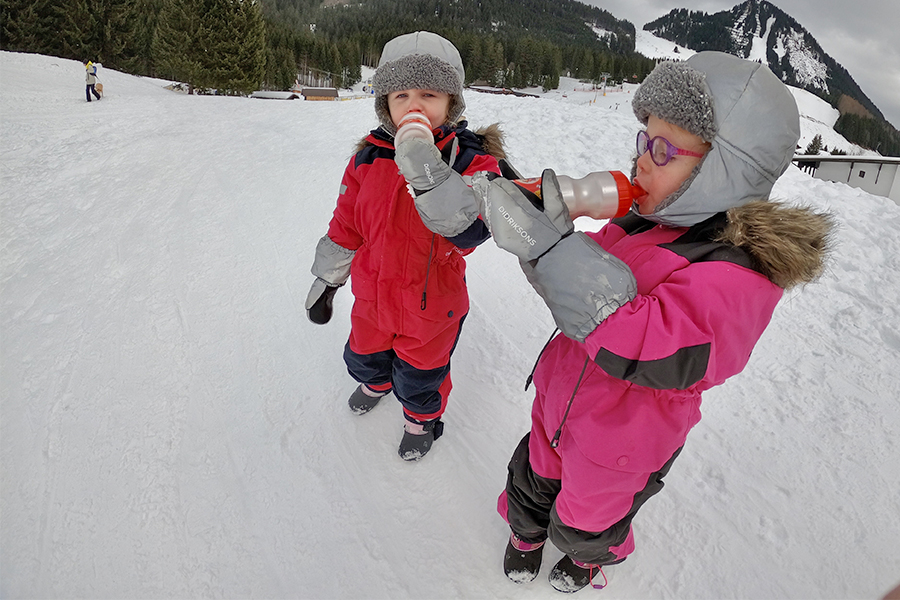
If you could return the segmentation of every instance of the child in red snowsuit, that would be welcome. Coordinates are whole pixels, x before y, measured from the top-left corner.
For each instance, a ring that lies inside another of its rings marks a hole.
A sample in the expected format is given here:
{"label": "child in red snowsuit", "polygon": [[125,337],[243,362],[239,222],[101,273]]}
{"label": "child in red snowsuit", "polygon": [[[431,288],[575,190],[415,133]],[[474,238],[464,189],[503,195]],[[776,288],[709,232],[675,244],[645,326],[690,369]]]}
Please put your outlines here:
{"label": "child in red snowsuit", "polygon": [[544,171],[540,199],[509,181],[479,174],[472,181],[497,245],[517,255],[528,280],[546,303],[561,331],[541,354],[533,379],[536,388],[531,429],[514,452],[497,509],[512,529],[503,564],[508,577],[517,582],[531,581],[539,571],[543,544],[549,538],[565,555],[549,573],[552,586],[568,593],[586,586],[602,566],[621,562],[635,549],[631,522],[642,505],[663,487],[662,480],[681,451],[689,431],[700,419],[701,393],[742,371],[785,289],[813,280],[822,271],[830,219],[805,208],[790,208],[768,200],[775,180],[789,167],[800,131],[797,107],[789,91],[765,66],[716,52],[702,52],[683,63],[660,63],[633,96],[633,110],[646,129],[638,134],[634,179],[648,194],[637,199],[630,214],[611,221],[595,234],[576,233],[552,171]]}
{"label": "child in red snowsuit", "polygon": [[[464,69],[457,49],[448,40],[429,32],[417,32],[397,37],[386,44],[372,83],[376,96],[375,107],[381,126],[369,134],[345,170],[336,209],[327,233],[319,242],[312,271],[316,277],[305,306],[312,321],[323,324],[331,318],[333,294],[350,277],[355,300],[351,314],[352,329],[343,355],[350,374],[360,384],[349,399],[350,408],[359,415],[368,412],[391,390],[403,406],[405,426],[399,452],[404,460],[420,460],[443,431],[442,419],[451,388],[450,359],[469,308],[465,276],[465,257],[490,236],[478,213],[477,201],[461,177],[480,171],[499,172],[498,161],[483,149],[488,142],[499,144],[499,137],[489,140],[468,130],[462,116],[465,106],[462,94]],[[433,126],[434,142],[423,142],[428,157],[434,157],[433,173],[453,182],[433,192],[427,183],[413,187],[399,174],[394,140],[400,118],[411,112],[422,113]]]}

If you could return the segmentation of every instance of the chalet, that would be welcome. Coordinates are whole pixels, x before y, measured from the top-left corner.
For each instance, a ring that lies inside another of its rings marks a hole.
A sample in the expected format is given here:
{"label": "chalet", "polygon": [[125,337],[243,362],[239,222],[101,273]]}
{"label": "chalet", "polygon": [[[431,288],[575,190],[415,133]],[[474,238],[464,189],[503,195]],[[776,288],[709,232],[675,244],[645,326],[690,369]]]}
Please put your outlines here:
{"label": "chalet", "polygon": [[308,87],[301,89],[301,94],[305,100],[320,101],[334,101],[339,99],[338,89],[334,88],[316,88]]}
{"label": "chalet", "polygon": [[299,97],[295,92],[273,91],[256,91],[251,94],[250,98],[267,99],[292,100],[299,98]]}
{"label": "chalet", "polygon": [[827,181],[842,182],[872,194],[886,197],[900,205],[900,157],[856,156],[795,155],[793,161],[800,169],[816,178]]}
{"label": "chalet", "polygon": [[467,89],[482,93],[501,95],[513,95],[519,97],[529,97],[538,98],[539,96],[507,88],[488,87],[485,82],[479,82],[477,81],[467,87]]}

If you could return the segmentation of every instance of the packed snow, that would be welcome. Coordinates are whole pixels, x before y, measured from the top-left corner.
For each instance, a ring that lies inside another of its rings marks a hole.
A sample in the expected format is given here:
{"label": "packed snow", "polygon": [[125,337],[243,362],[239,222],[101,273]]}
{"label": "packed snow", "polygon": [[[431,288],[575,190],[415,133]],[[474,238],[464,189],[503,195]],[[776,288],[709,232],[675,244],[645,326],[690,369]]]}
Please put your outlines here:
{"label": "packed snow", "polygon": [[697,52],[660,37],[654,35],[648,31],[641,29],[636,29],[635,51],[649,58],[673,60],[685,60]]}
{"label": "packed snow", "polygon": [[[472,308],[453,360],[453,382],[444,435],[420,463],[404,463],[396,453],[402,430],[401,408],[391,397],[367,416],[352,415],[345,403],[354,386],[341,361],[353,298],[347,288],[338,292],[334,319],[327,326],[313,326],[303,312],[316,240],[324,234],[352,146],[375,124],[372,99],[317,102],[191,96],[168,91],[158,82],[103,69],[104,99],[85,103],[83,65],[59,58],[3,52],[0,56],[0,395],[0,494],[0,598],[559,598],[545,577],[561,553],[548,547],[541,575],[532,584],[514,585],[500,569],[508,528],[494,510],[512,450],[529,428],[531,395],[523,383],[554,326],[550,314],[525,280],[514,258],[487,242],[467,260]],[[635,522],[637,551],[622,564],[605,569],[610,587],[578,593],[586,598],[879,598],[900,581],[900,292],[900,207],[885,198],[811,178],[792,166],[775,186],[777,198],[833,212],[839,225],[834,257],[821,281],[786,294],[744,372],[704,396],[704,416],[666,480],[666,489],[643,508]],[[466,92],[471,127],[501,123],[512,162],[523,174],[538,175],[545,166],[578,178],[593,170],[630,170],[637,123],[629,108],[631,92],[575,91],[532,99]]]}

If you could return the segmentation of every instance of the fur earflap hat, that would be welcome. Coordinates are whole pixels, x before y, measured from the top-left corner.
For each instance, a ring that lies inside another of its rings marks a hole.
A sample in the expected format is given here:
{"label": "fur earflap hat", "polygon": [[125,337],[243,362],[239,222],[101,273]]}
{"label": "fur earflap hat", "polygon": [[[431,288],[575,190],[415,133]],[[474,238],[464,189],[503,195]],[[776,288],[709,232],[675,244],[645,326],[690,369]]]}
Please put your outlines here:
{"label": "fur earflap hat", "polygon": [[758,199],[767,199],[776,180],[790,165],[800,133],[798,108],[790,91],[766,66],[719,52],[700,52],[684,62],[666,62],[658,64],[635,93],[632,104],[636,118],[646,126],[651,115],[678,126],[710,143],[710,149],[680,188],[660,203],[652,215],[643,215],[652,221],[675,226],[692,226],[716,214]]}
{"label": "fur earflap hat", "polygon": [[391,136],[397,132],[391,119],[386,96],[392,92],[409,89],[428,89],[451,94],[447,121],[454,124],[460,119],[465,109],[462,91],[465,78],[465,72],[459,52],[453,44],[444,38],[431,32],[421,31],[399,36],[385,44],[372,84],[375,95],[375,111],[381,125]]}

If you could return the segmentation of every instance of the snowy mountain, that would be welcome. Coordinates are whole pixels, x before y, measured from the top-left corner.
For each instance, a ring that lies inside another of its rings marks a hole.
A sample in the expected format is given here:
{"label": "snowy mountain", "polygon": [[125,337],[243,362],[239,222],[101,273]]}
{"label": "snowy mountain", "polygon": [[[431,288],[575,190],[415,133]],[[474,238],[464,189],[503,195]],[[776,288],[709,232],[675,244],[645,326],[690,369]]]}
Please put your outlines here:
{"label": "snowy mountain", "polygon": [[[303,311],[316,242],[326,230],[353,145],[376,123],[372,99],[314,102],[185,95],[165,90],[165,83],[101,68],[105,98],[86,104],[83,64],[55,57],[0,52],[0,473],[0,598],[560,599],[545,577],[560,553],[548,547],[542,574],[530,585],[511,584],[500,569],[508,529],[495,510],[511,452],[530,424],[531,393],[523,382],[555,324],[512,257],[488,241],[467,259],[471,309],[455,355],[445,434],[421,463],[406,463],[396,455],[403,424],[400,406],[390,398],[362,418],[349,413],[345,400],[354,388],[340,357],[349,330],[350,290],[338,291],[332,323],[315,327]],[[609,588],[579,592],[578,598],[880,598],[898,583],[897,542],[900,537],[900,283],[900,206],[851,187],[815,180],[792,166],[775,185],[776,198],[832,212],[839,225],[834,258],[821,281],[785,295],[743,373],[704,395],[703,414],[659,493],[635,519],[636,553],[608,570]],[[548,168],[579,178],[591,170],[629,170],[639,125],[629,109],[633,86],[600,91],[567,79],[564,88],[538,98],[465,93],[472,127],[501,123],[512,163],[527,176]],[[800,127],[829,121],[816,98]],[[603,223],[579,218],[577,229],[595,229]]]}
{"label": "snowy mountain", "polygon": [[[800,110],[801,128],[801,135],[798,145],[798,153],[802,153],[816,135],[820,136],[825,147],[829,150],[839,150],[851,155],[876,155],[878,154],[851,142],[842,135],[835,131],[834,127],[840,115],[838,110],[816,95],[798,87],[788,86]],[[685,47],[676,45],[672,42],[656,36],[647,30],[637,31],[635,50],[647,57],[663,60],[684,60],[695,54],[695,51]],[[561,89],[569,89],[562,82]],[[553,95],[552,91],[544,95]]]}
{"label": "snowy mountain", "polygon": [[856,112],[873,115],[880,120],[884,120],[882,113],[858,86],[848,72],[824,51],[814,37],[794,19],[773,4],[764,0],[747,0],[729,10],[712,14],[684,9],[674,9],[666,15],[645,25],[644,29],[657,36],[695,50],[718,50],[767,64],[785,83],[807,90],[827,99],[843,112]]}
{"label": "snowy mountain", "polygon": [[650,58],[668,60],[685,60],[696,53],[694,50],[657,36],[650,32],[645,30],[636,30],[635,51]]}

